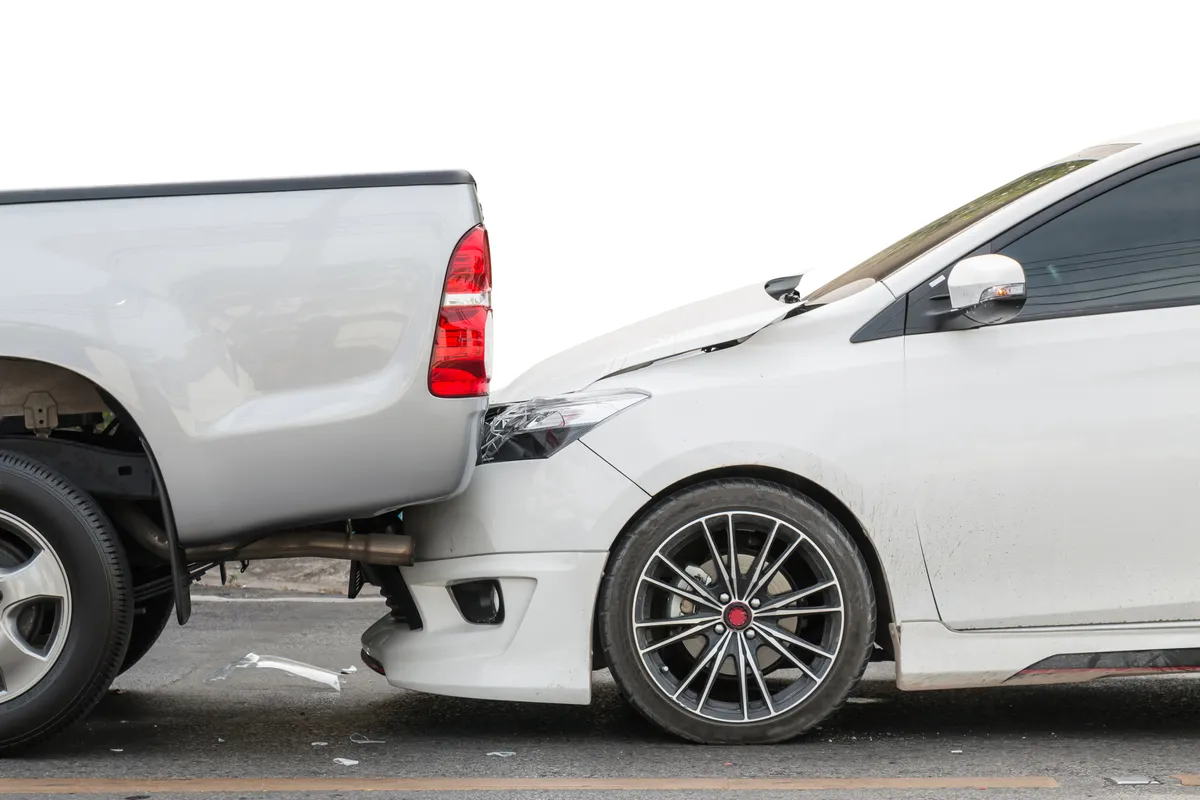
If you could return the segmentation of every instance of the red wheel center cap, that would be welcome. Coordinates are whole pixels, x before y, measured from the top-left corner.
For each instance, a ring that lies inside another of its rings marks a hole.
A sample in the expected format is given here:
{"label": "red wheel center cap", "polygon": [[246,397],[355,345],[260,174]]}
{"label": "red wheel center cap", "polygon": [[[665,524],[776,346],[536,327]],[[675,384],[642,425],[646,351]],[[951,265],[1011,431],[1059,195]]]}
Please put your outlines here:
{"label": "red wheel center cap", "polygon": [[752,614],[750,608],[743,603],[737,602],[729,605],[724,612],[724,619],[729,628],[735,631],[740,631],[746,629],[750,625],[752,618]]}

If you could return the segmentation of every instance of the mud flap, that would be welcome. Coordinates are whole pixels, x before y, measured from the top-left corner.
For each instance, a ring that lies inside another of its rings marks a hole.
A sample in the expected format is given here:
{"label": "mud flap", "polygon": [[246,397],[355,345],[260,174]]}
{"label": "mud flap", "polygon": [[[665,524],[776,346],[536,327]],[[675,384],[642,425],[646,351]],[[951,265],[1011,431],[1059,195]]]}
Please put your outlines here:
{"label": "mud flap", "polygon": [[144,436],[139,436],[139,440],[148,460],[160,500],[163,519],[163,526],[168,539],[171,570],[177,620],[182,627],[189,620],[191,611],[190,587],[192,580],[187,567],[186,556],[180,544],[172,508],[160,468]]}

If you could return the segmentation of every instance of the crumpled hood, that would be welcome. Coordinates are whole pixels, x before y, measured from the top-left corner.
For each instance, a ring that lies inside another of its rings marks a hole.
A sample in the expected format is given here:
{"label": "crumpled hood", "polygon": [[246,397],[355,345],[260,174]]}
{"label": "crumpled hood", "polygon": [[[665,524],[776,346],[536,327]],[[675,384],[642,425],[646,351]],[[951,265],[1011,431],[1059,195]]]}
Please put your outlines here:
{"label": "crumpled hood", "polygon": [[579,390],[614,372],[689,351],[738,339],[756,332],[784,315],[793,307],[777,300],[764,289],[763,281],[690,304],[649,318],[601,336],[566,350],[537,364],[492,396],[493,405]]}

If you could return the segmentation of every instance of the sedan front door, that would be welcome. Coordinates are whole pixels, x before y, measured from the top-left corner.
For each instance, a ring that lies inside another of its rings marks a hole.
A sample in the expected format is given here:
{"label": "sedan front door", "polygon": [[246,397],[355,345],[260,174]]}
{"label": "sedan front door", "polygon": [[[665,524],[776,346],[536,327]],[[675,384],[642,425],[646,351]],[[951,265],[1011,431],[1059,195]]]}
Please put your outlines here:
{"label": "sedan front door", "polygon": [[1073,207],[996,250],[1023,263],[1029,299],[1021,313],[1008,323],[971,329],[932,329],[940,276],[910,295],[905,341],[907,429],[913,498],[931,583],[942,620],[956,630],[1200,619],[1196,574],[1200,561],[1200,526],[1193,501],[1200,498],[1200,182],[1200,160],[1192,158],[1140,175]]}

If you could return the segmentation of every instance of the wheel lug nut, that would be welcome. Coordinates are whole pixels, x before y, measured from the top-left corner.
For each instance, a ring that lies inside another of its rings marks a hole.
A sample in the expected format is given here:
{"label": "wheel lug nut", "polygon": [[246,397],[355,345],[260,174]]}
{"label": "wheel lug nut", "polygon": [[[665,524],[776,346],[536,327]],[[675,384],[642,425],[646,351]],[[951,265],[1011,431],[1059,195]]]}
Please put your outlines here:
{"label": "wheel lug nut", "polygon": [[724,625],[718,624],[715,628],[715,633],[719,635],[724,634],[725,630]]}
{"label": "wheel lug nut", "polygon": [[731,599],[729,594],[723,592],[719,597],[719,601],[723,603],[728,603]]}
{"label": "wheel lug nut", "polygon": [[750,630],[745,633],[746,639],[752,639],[756,638],[756,633],[754,630]]}
{"label": "wheel lug nut", "polygon": [[750,606],[753,608],[758,608],[761,604],[761,599],[755,598],[750,601]]}

